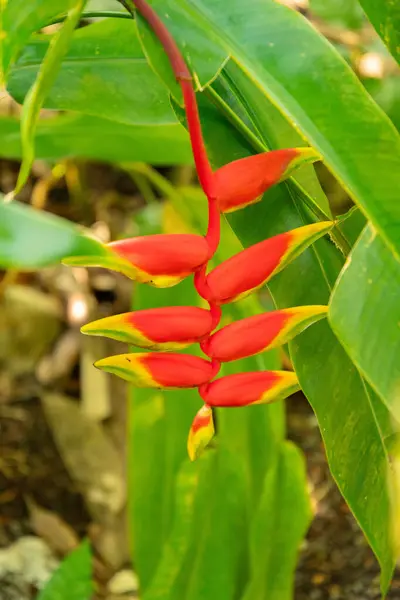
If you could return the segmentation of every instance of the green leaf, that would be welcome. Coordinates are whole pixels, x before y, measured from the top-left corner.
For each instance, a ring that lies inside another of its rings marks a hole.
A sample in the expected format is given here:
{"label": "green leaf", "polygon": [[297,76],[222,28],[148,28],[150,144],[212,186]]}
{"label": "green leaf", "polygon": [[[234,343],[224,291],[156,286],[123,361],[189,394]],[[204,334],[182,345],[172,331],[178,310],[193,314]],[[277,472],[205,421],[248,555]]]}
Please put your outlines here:
{"label": "green leaf", "polygon": [[[372,222],[386,243],[400,256],[400,238],[398,224],[400,220],[400,205],[397,192],[400,185],[400,136],[388,119],[367,94],[351,69],[328,42],[301,15],[272,0],[232,0],[227,11],[225,0],[181,0],[179,17],[169,22],[170,31],[179,41],[183,36],[188,46],[191,42],[187,28],[198,22],[204,23],[203,34],[209,38],[218,32],[222,43],[232,58],[262,92],[289,120],[309,143],[321,153],[325,163]],[[174,0],[154,0],[150,3],[159,11],[169,11]]]}
{"label": "green leaf", "polygon": [[84,231],[66,220],[40,211],[15,201],[10,203],[6,203],[0,199],[0,266],[7,268],[26,269],[34,269],[59,263],[62,259],[72,256],[102,256],[107,253],[102,244],[94,239],[85,235]]}
{"label": "green leaf", "polygon": [[162,394],[134,389],[130,389],[128,411],[129,417],[128,440],[128,514],[130,539],[132,559],[140,581],[141,593],[146,589],[155,571],[160,558],[165,535],[164,514],[160,503],[163,499],[163,494],[170,495],[171,482],[166,483],[164,450],[165,444],[165,407],[164,398]]}
{"label": "green leaf", "polygon": [[198,465],[186,461],[180,469],[176,480],[175,495],[174,517],[170,535],[162,550],[162,555],[154,577],[149,587],[143,594],[143,600],[163,600],[167,597],[178,574],[186,553],[189,547],[191,530],[193,522],[196,492],[199,480]]}
{"label": "green leaf", "polygon": [[72,35],[75,28],[78,23],[85,4],[87,0],[75,0],[71,1],[67,16],[61,28],[54,36],[51,41],[38,73],[24,101],[21,117],[21,138],[22,142],[23,158],[16,186],[15,193],[19,192],[26,182],[35,155],[34,144],[34,135],[39,115],[40,109],[42,108],[45,97],[52,86],[61,61],[67,50]]}
{"label": "green leaf", "polygon": [[400,419],[399,393],[400,389],[400,366],[398,358],[400,354],[400,305],[399,300],[400,278],[400,265],[391,254],[371,226],[367,226],[364,231],[348,260],[337,282],[330,302],[329,317],[333,330],[351,358],[393,413]]}
{"label": "green leaf", "polygon": [[70,553],[63,561],[44,588],[38,595],[37,600],[90,600],[94,592],[94,588],[92,580],[92,557],[89,542],[85,541],[75,550]]}
{"label": "green leaf", "polygon": [[[264,95],[256,85],[250,80],[237,63],[229,61],[222,71],[221,76],[215,82],[213,88],[228,104],[236,99],[234,107],[242,119],[246,119],[246,111],[242,105],[243,99],[241,91],[244,86],[246,90],[246,96],[251,93],[253,109],[249,110],[248,125],[254,132],[262,146],[260,132],[268,130],[267,147],[262,148],[254,148],[255,151],[265,151],[269,149],[300,147],[304,146],[304,140],[293,126]],[[328,218],[332,217],[328,200],[320,185],[313,165],[304,165],[294,173],[293,178],[312,197],[311,201],[316,203],[326,214]],[[231,87],[234,92],[234,97],[230,91]],[[213,94],[212,99],[216,99]]]}
{"label": "green leaf", "polygon": [[400,3],[396,0],[359,0],[368,18],[387,47],[400,65]]}
{"label": "green leaf", "polygon": [[[129,517],[135,567],[141,583],[141,591],[146,592],[154,576],[166,542],[171,532],[176,481],[177,473],[187,458],[186,442],[191,423],[201,403],[197,390],[175,390],[168,393],[164,393],[143,389],[132,389],[130,399],[130,429],[128,451],[131,463],[129,471],[129,494],[130,502]],[[136,286],[134,298],[134,309],[174,305],[197,305],[197,296],[191,280],[185,280],[173,288],[157,289],[143,285]]]}
{"label": "green leaf", "polygon": [[[294,573],[299,548],[312,517],[310,503],[303,491],[306,486],[305,468],[304,459],[300,451],[289,441],[281,446],[281,450],[274,467],[268,471],[265,478],[261,500],[252,520],[250,546],[251,558],[250,581],[242,600],[252,600],[256,598],[268,598],[268,600],[291,600],[293,596]],[[295,502],[296,510],[292,510]]]}
{"label": "green leaf", "polygon": [[[361,526],[382,567],[382,588],[387,590],[394,564],[394,554],[391,537],[391,513],[389,483],[387,479],[389,464],[380,430],[365,383],[326,323],[321,321],[298,336],[290,345],[291,357],[302,388],[316,414],[324,441],[331,471],[343,495]],[[327,304],[332,287],[343,264],[341,256],[329,240],[323,239],[314,244],[313,248],[305,252],[271,281],[268,287],[278,308],[310,304]],[[273,188],[266,193],[262,202],[230,215],[229,222],[245,247],[277,234],[305,224],[309,218],[291,184],[285,183]],[[201,110],[207,143],[218,152],[221,163],[239,155],[249,155],[249,147],[209,104]],[[366,497],[364,489],[369,489]]]}
{"label": "green leaf", "polygon": [[[204,478],[200,481],[196,509],[196,527],[190,543],[195,550],[186,590],[185,597],[191,600],[209,600],[213,598],[220,600],[233,600],[237,595],[238,576],[244,573],[246,567],[245,562],[248,532],[246,497],[248,493],[243,462],[238,459],[238,455],[225,447],[209,453],[207,457],[211,463]],[[170,600],[176,600],[177,596],[170,595]]]}
{"label": "green leaf", "polygon": [[[181,34],[177,40],[180,49],[185,55],[188,66],[191,70],[196,88],[201,90],[208,86],[217,76],[230,56],[221,41],[219,31],[209,31],[208,37],[204,36],[204,29],[208,28],[207,19],[200,14],[187,15],[176,3],[169,3],[166,10],[161,3],[151,3],[166,26],[170,27],[171,23],[178,21],[182,24]],[[137,13],[136,19],[138,24],[138,30],[140,39],[149,62],[176,99],[182,104],[182,94],[167,57],[160,43],[144,19]]]}
{"label": "green leaf", "polygon": [[[191,423],[201,404],[197,390],[175,390],[168,393],[156,392],[150,390],[134,388],[130,390],[128,453],[130,463],[128,484],[129,490],[129,527],[133,550],[133,561],[140,580],[141,592],[145,595],[150,588],[157,573],[158,581],[157,586],[163,584],[168,566],[169,554],[165,549],[169,539],[171,544],[172,531],[174,520],[174,505],[180,500],[176,498],[177,477],[181,468],[193,474],[197,474],[197,464],[184,467],[187,462],[187,437]],[[179,305],[195,305],[199,302],[192,280],[186,279],[177,286],[169,288],[159,289],[140,284],[136,286],[133,301],[133,308],[137,310],[152,307]],[[161,214],[153,211],[148,207],[137,222],[141,234],[159,233],[161,229]],[[184,550],[180,562],[174,566],[170,575],[172,583],[179,572],[185,555]],[[167,566],[161,567],[160,560],[167,561]],[[158,591],[152,586],[152,593]]]}
{"label": "green leaf", "polygon": [[[70,5],[70,0],[57,0],[56,4],[53,0],[30,0],[28,4],[23,0],[9,0],[1,4],[0,23],[1,28],[0,41],[0,62],[2,69],[0,67],[0,73],[6,78],[9,67],[13,64],[17,57],[19,52],[28,40],[31,34],[46,25],[53,19],[67,12]],[[4,81],[0,80],[0,85],[4,85]]]}
{"label": "green leaf", "polygon": [[[249,500],[251,508],[257,503],[265,474],[273,462],[279,446],[284,437],[285,429],[284,404],[277,404],[246,407],[239,411],[222,409],[216,411],[218,427],[218,442],[221,447],[226,448],[235,454],[245,473],[250,494]],[[184,187],[172,191],[170,196],[171,204],[192,232],[200,234],[205,233],[207,222],[207,201],[200,188]],[[259,356],[245,359],[222,365],[220,375],[238,372],[255,371],[262,369],[278,369],[280,364],[277,349]],[[251,296],[238,303],[223,306],[223,322],[231,322],[263,311],[262,307],[255,296]],[[226,221],[222,220],[221,227],[221,242],[211,264],[215,265],[222,262],[243,248]]]}
{"label": "green leaf", "polygon": [[[42,120],[38,122],[34,140],[36,157],[40,159],[55,160],[72,157],[118,162],[131,161],[141,161],[156,165],[191,164],[193,161],[187,132],[180,124],[152,125],[128,125],[86,115],[68,114]],[[19,124],[18,120],[10,117],[0,117],[0,157],[18,159],[22,157],[22,151]]]}
{"label": "green leaf", "polygon": [[[45,100],[44,108],[72,110],[122,123],[140,125],[157,125],[176,124],[176,119],[171,108],[166,90],[148,65],[140,45],[134,21],[110,18],[90,25],[75,31],[57,76]],[[35,80],[40,66],[49,46],[48,36],[37,36],[25,49],[11,72],[8,83],[8,91],[18,102],[22,102],[29,88]]]}

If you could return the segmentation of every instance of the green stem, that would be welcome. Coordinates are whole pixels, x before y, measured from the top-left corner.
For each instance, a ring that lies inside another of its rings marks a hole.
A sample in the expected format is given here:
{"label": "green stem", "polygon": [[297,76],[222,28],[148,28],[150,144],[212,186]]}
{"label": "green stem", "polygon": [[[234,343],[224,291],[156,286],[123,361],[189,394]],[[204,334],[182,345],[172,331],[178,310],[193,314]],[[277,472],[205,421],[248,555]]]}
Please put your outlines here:
{"label": "green stem", "polygon": [[[112,11],[102,10],[104,11],[98,10],[100,11],[87,11],[82,13],[81,19],[90,18],[108,18],[113,17],[111,18],[128,19],[133,19],[132,15],[126,12]],[[63,22],[66,18],[66,14],[56,18],[49,22],[46,26],[55,24]]]}
{"label": "green stem", "polygon": [[[270,150],[250,129],[212,87],[208,86],[204,92],[211,101],[227,118],[232,125],[238,130],[254,149],[258,153],[266,152]],[[290,181],[300,196],[302,201],[317,218],[320,221],[331,220],[329,216],[323,211],[315,201],[299,183],[291,176]],[[346,258],[351,249],[346,238],[343,235],[337,225],[330,234],[335,244]]]}
{"label": "green stem", "polygon": [[149,177],[143,173],[135,167],[135,163],[127,165],[120,165],[122,169],[128,173],[133,180],[140,193],[145,201],[147,205],[149,205],[157,203],[157,199],[151,186]]}

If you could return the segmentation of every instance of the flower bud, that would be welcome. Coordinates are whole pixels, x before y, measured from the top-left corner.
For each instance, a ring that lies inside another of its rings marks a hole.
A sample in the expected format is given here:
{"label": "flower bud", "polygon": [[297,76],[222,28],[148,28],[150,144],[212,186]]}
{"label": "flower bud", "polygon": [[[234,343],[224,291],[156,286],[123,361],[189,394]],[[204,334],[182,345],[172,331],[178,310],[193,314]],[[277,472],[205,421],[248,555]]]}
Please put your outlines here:
{"label": "flower bud", "polygon": [[257,372],[242,373],[225,376],[200,387],[200,394],[206,404],[212,407],[240,407],[255,404],[270,403],[283,399],[289,395],[300,389],[296,375],[292,372],[282,371],[261,371]]}
{"label": "flower bud", "polygon": [[311,148],[297,148],[277,150],[247,157],[229,163],[216,171],[214,184],[220,212],[231,212],[261,200],[262,196],[271,186],[284,180],[299,166],[320,160],[320,155]]}
{"label": "flower bud", "polygon": [[130,353],[112,356],[100,360],[95,363],[96,367],[119,376],[139,387],[160,388],[188,388],[197,387],[213,378],[215,371],[211,363],[201,358],[189,355],[172,353]]}
{"label": "flower bud", "polygon": [[191,460],[193,461],[200,457],[207,445],[209,444],[215,433],[213,418],[212,408],[207,405],[203,405],[196,415],[191,426],[189,433],[187,445],[188,453]]}
{"label": "flower bud", "polygon": [[202,350],[210,357],[220,362],[227,362],[251,356],[270,349],[275,348],[288,342],[310,325],[326,316],[328,306],[301,306],[295,308],[283,309],[249,317],[235,322],[224,327],[205,340],[201,345]]}
{"label": "flower bud", "polygon": [[254,290],[262,286],[274,275],[280,271],[310,245],[332,228],[333,222],[327,221],[304,226],[275,236],[258,243],[238,253],[215,268],[207,277],[207,281],[213,300],[221,305],[238,300],[246,296]]}

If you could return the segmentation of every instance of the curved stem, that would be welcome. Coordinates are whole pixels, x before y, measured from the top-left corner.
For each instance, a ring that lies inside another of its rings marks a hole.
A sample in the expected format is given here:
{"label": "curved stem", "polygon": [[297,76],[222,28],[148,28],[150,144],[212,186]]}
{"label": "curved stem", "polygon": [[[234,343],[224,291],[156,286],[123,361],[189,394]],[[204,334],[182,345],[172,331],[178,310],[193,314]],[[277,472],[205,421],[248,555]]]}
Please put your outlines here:
{"label": "curved stem", "polygon": [[145,0],[119,0],[131,14],[134,14],[134,6],[148,23],[161,43],[168,57],[175,76],[181,87],[184,100],[186,116],[191,143],[196,168],[200,183],[208,198],[212,198],[215,196],[213,188],[213,173],[205,148],[201,127],[195,92],[194,89],[191,74],[175,41],[166,27],[155,11],[149,6]]}
{"label": "curved stem", "polygon": [[[95,10],[91,11],[82,12],[81,19],[92,18],[111,18],[128,19],[132,20],[132,15],[128,13],[108,10]],[[46,26],[57,24],[62,22],[65,20],[67,15],[66,14],[53,19],[46,24]]]}
{"label": "curved stem", "polygon": [[[206,151],[201,126],[196,97],[191,74],[175,41],[157,14],[145,0],[119,0],[131,14],[134,14],[134,5],[150,26],[161,43],[167,55],[176,78],[180,85],[183,95],[186,117],[196,169],[200,183],[208,199],[208,225],[205,237],[209,249],[207,260],[194,275],[194,285],[199,295],[208,302],[212,319],[212,331],[218,326],[221,316],[221,309],[215,301],[207,280],[207,268],[209,261],[215,253],[220,241],[220,216],[214,188],[214,175]],[[220,362],[212,358],[212,373],[211,380],[215,377],[220,369]]]}

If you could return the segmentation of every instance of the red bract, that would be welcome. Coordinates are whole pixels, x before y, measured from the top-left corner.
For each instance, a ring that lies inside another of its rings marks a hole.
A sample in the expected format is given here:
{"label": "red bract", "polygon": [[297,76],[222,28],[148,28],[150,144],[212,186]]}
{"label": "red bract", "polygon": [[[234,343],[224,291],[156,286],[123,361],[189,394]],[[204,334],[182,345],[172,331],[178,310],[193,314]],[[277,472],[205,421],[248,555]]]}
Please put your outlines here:
{"label": "red bract", "polygon": [[108,251],[107,255],[99,257],[71,257],[65,260],[66,264],[81,266],[100,266],[121,272],[131,278],[143,283],[148,283],[157,287],[169,287],[176,284],[189,275],[194,273],[208,258],[209,252],[208,244],[202,236],[190,234],[159,234],[161,235],[142,236],[110,243],[105,246]]}
{"label": "red bract", "polygon": [[331,229],[333,222],[321,222],[296,229],[265,240],[242,251],[224,262],[213,270],[207,277],[207,283],[210,289],[211,297],[217,304],[225,304],[240,299],[244,297],[267,282],[270,278],[281,270],[311,244]]}
{"label": "red bract", "polygon": [[188,388],[197,387],[213,378],[217,370],[210,362],[195,356],[171,353],[134,353],[130,354],[121,354],[102,359],[96,362],[95,366],[108,372],[115,374],[139,387],[162,388]]}
{"label": "red bract", "polygon": [[88,324],[81,328],[82,332],[89,335],[100,335],[146,348],[165,350],[181,348],[200,341],[212,330],[212,319],[210,311],[195,307],[176,306],[144,310],[106,317]]}
{"label": "red bract", "polygon": [[293,148],[291,149],[277,150],[236,160],[218,169],[215,174],[215,193],[217,198],[219,210],[223,212],[231,212],[261,200],[263,194],[272,186],[287,178],[297,167],[308,162],[319,160],[319,155],[311,148]]}
{"label": "red bract", "polygon": [[201,408],[196,415],[190,429],[187,443],[188,453],[191,460],[195,460],[200,456],[204,449],[209,443],[213,437],[215,432],[213,418],[212,408],[205,404]]}
{"label": "red bract", "polygon": [[69,264],[104,267],[117,270],[138,281],[160,287],[173,285],[189,275],[194,273],[194,284],[200,297],[208,303],[209,310],[192,307],[170,307],[133,312],[102,319],[81,328],[85,334],[103,335],[148,348],[167,351],[198,342],[211,361],[188,355],[162,352],[116,355],[97,361],[96,367],[117,375],[139,386],[165,389],[197,387],[205,404],[196,415],[189,433],[188,452],[192,460],[198,457],[214,435],[212,407],[238,407],[280,400],[300,388],[295,373],[280,371],[243,373],[228,376],[212,381],[218,373],[221,363],[252,355],[287,342],[312,323],[326,315],[326,307],[317,306],[290,308],[248,318],[223,328],[212,335],[221,318],[220,305],[240,299],[265,283],[332,227],[332,222],[316,223],[283,233],[244,250],[218,266],[207,275],[207,267],[220,242],[220,213],[235,210],[258,200],[269,187],[287,177],[297,165],[319,159],[318,154],[310,148],[278,150],[237,160],[213,172],[205,148],[191,75],[174,41],[165,26],[145,0],[133,0],[134,4],[155,32],[164,47],[183,93],[188,128],[198,177],[208,201],[208,227],[204,237],[197,235],[157,235],[118,241],[104,246],[104,254],[98,257],[74,257],[67,260]]}
{"label": "red bract", "polygon": [[291,372],[281,371],[260,371],[258,372],[242,373],[226,376],[204,385],[200,387],[200,394],[206,404],[213,407],[241,407],[253,404],[270,403],[282,399],[300,389],[299,383],[295,374]]}
{"label": "red bract", "polygon": [[220,362],[227,362],[247,357],[276,347],[285,344],[310,325],[326,316],[327,306],[302,306],[300,307],[280,310],[247,318],[228,325],[207,338],[201,345],[202,350],[210,357]]}

